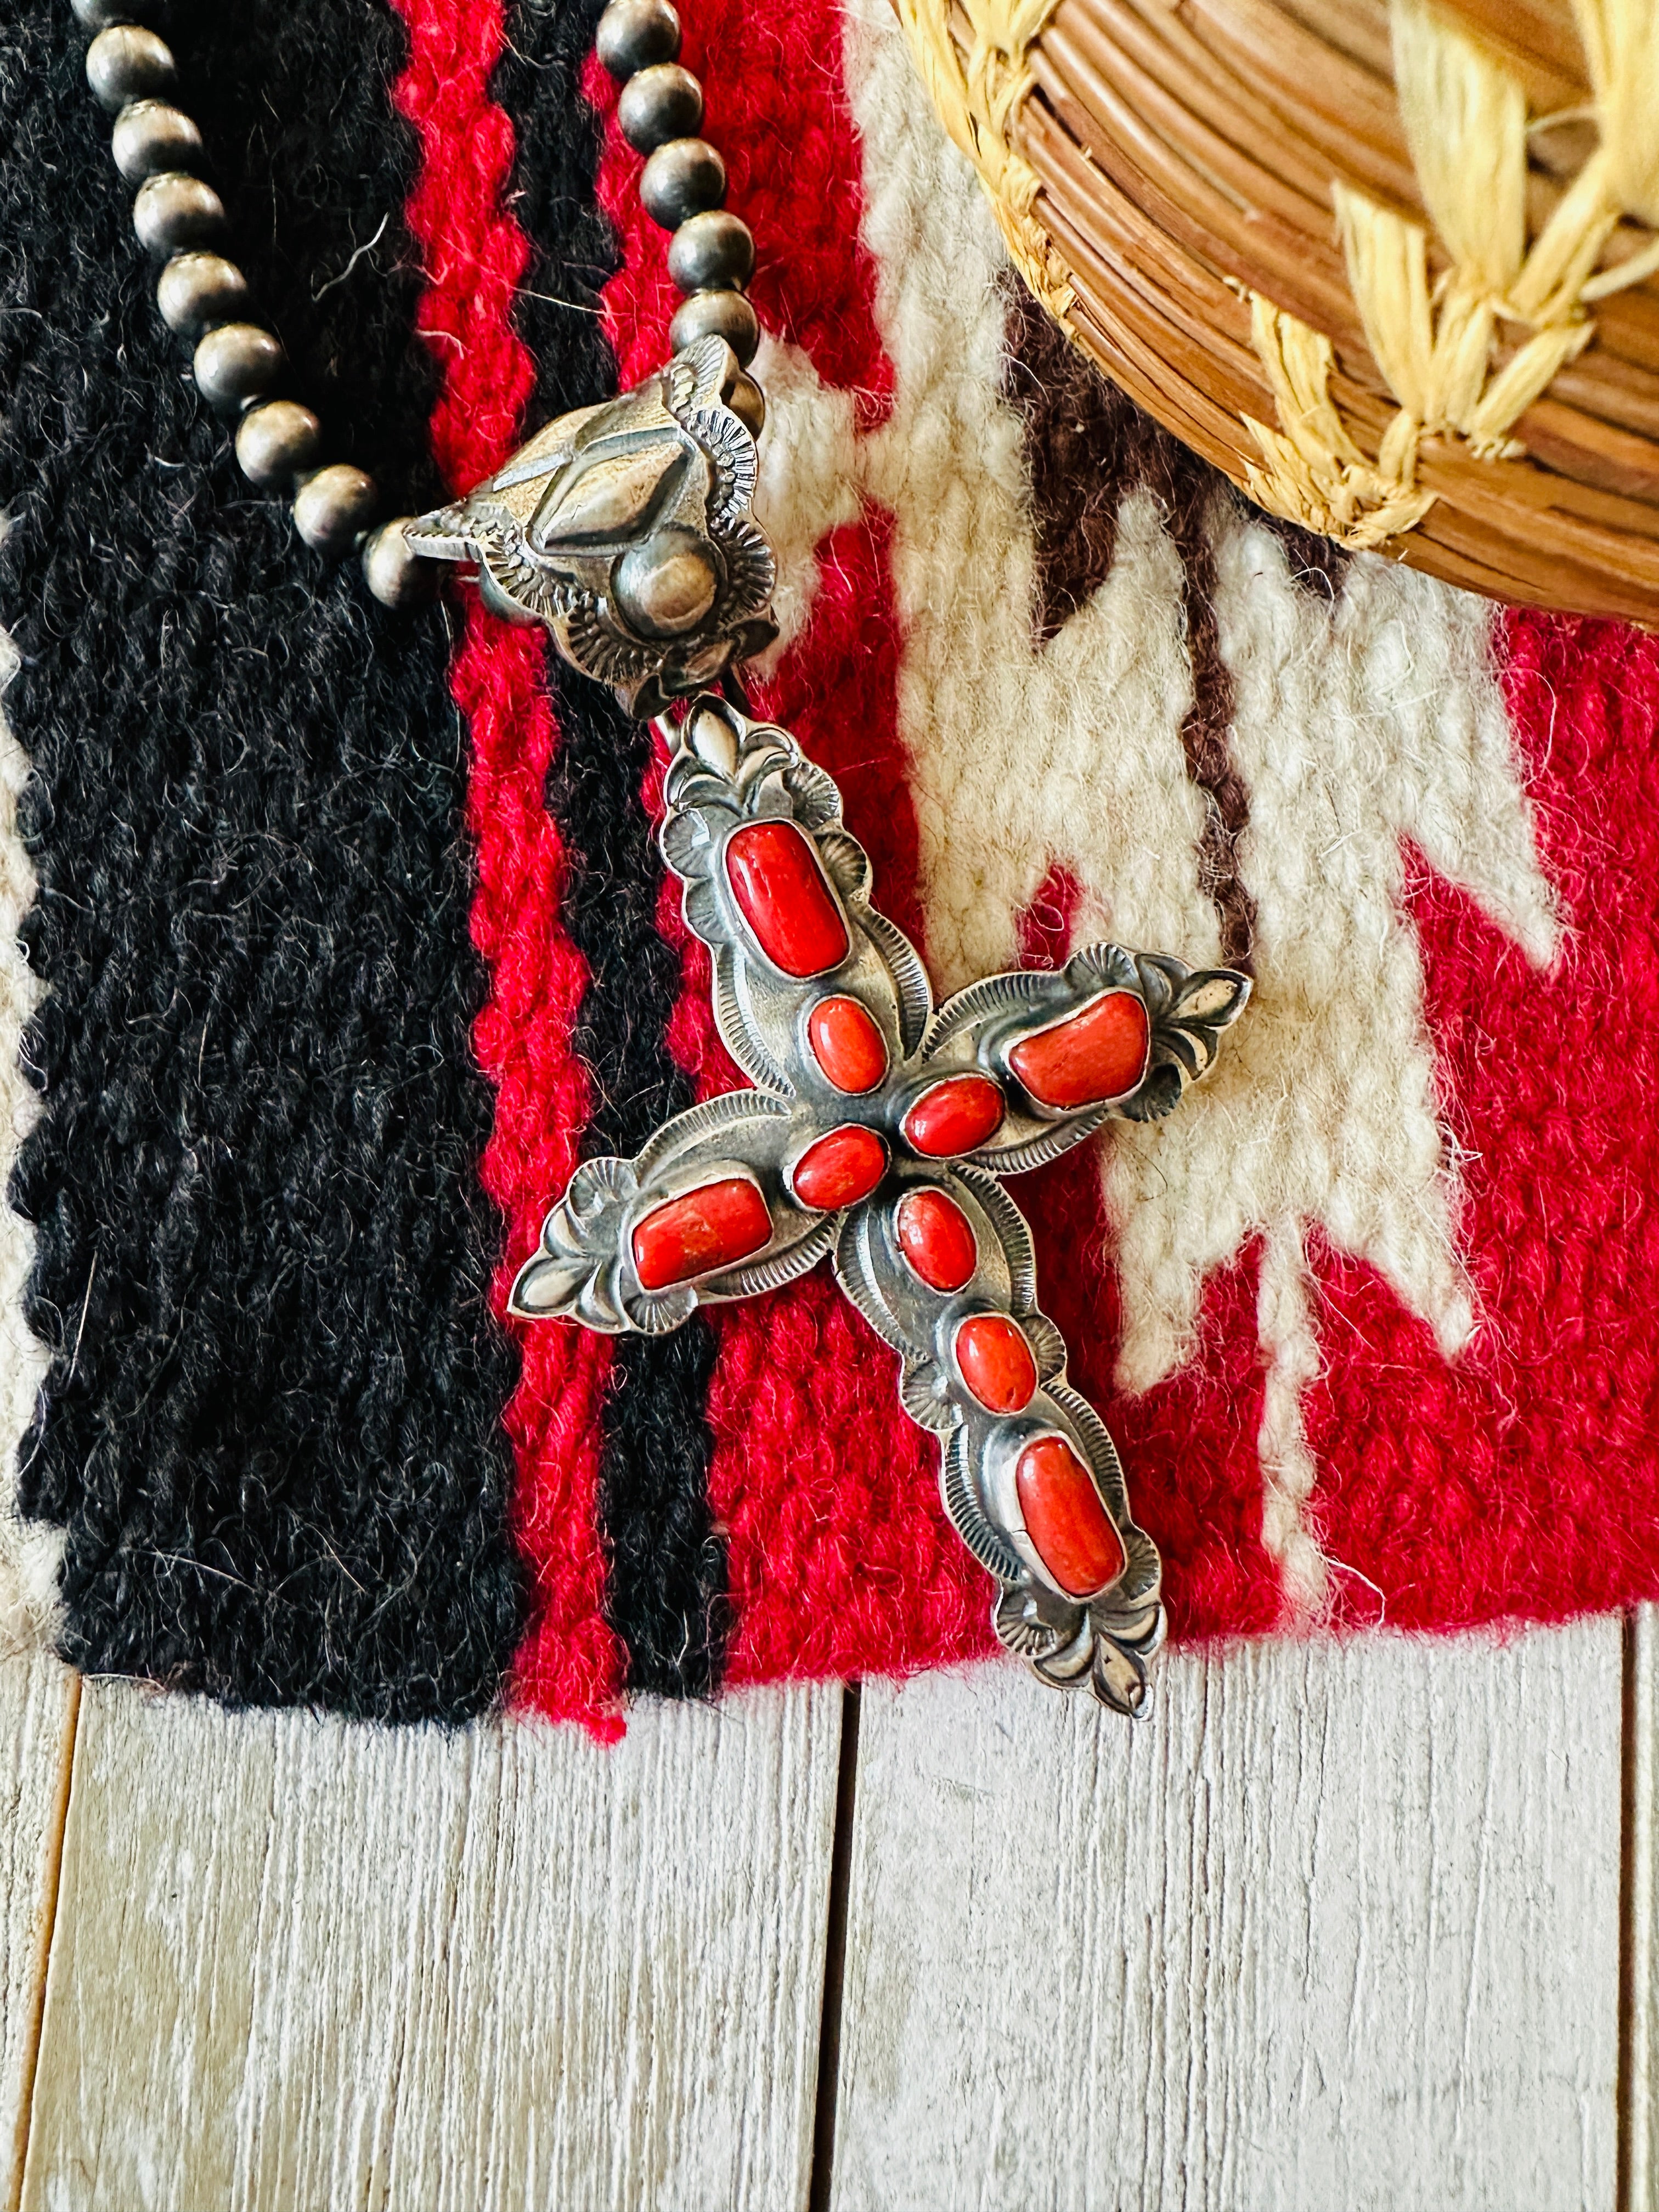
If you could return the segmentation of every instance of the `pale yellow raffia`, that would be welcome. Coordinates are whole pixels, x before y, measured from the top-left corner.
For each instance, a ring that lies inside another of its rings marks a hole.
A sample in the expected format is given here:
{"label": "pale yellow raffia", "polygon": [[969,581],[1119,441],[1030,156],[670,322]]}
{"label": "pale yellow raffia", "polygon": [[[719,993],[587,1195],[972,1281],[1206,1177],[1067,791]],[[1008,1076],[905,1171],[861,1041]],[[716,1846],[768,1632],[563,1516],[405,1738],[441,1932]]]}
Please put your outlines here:
{"label": "pale yellow raffia", "polygon": [[1432,502],[1433,495],[1418,489],[1412,480],[1415,441],[1409,453],[1393,452],[1387,438],[1376,465],[1368,462],[1347,434],[1328,390],[1333,353],[1329,339],[1256,294],[1251,297],[1253,341],[1272,381],[1280,429],[1271,429],[1248,415],[1243,420],[1268,462],[1265,470],[1246,464],[1247,489],[1260,506],[1358,550],[1373,550],[1394,535],[1413,526]]}
{"label": "pale yellow raffia", "polygon": [[[1332,352],[1326,339],[1266,301],[1253,300],[1253,340],[1274,388],[1279,432],[1246,420],[1267,465],[1247,471],[1251,494],[1271,510],[1362,548],[1418,522],[1434,498],[1416,488],[1418,444],[1425,434],[1455,438],[1478,459],[1517,459],[1524,451],[1510,428],[1595,334],[1586,307],[1659,268],[1659,240],[1599,275],[1595,267],[1613,228],[1626,216],[1659,228],[1659,0],[1572,0],[1593,93],[1599,142],[1529,249],[1526,246],[1527,112],[1524,89],[1489,49],[1425,0],[1391,0],[1394,61],[1399,111],[1425,207],[1452,265],[1432,287],[1428,276],[1428,231],[1340,181],[1332,186],[1350,285],[1373,356],[1399,406],[1373,466],[1356,451],[1328,394]],[[1493,369],[1500,334],[1520,341],[1501,368]]]}
{"label": "pale yellow raffia", "polygon": [[[1030,286],[1061,325],[1069,329],[1075,292],[1065,264],[1030,212],[1039,188],[1039,178],[1011,143],[1014,120],[1034,82],[1026,57],[1060,0],[895,0],[896,9],[929,94],[950,135],[978,171],[1014,261]],[[965,48],[952,29],[952,15],[969,36]]]}

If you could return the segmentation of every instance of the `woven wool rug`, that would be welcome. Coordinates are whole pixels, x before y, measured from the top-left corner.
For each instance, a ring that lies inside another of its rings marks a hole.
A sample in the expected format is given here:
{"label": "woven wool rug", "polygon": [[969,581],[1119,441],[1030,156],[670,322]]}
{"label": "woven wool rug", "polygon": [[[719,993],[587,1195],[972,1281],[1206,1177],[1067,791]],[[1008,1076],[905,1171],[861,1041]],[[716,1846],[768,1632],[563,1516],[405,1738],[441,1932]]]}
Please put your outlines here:
{"label": "woven wool rug", "polygon": [[[653,1341],[505,1324],[504,1291],[574,1165],[735,1081],[653,843],[661,763],[607,699],[469,601],[400,617],[297,547],[281,508],[249,493],[163,327],[60,0],[19,0],[0,80],[1,616],[12,635],[0,774],[0,1079],[18,1157],[0,1243],[0,1418],[19,1470],[3,1595],[13,1635],[48,1634],[71,1662],[254,1702],[309,1702],[386,1718],[465,1717],[501,1698],[614,1734],[625,1692],[923,1668],[988,1651],[989,1585],[943,1520],[933,1443],[898,1413],[893,1361],[823,1273]],[[1659,1140],[1653,1117],[1659,978],[1659,644],[1613,626],[1509,614],[1267,521],[1101,382],[1018,292],[975,182],[938,127],[880,0],[690,0],[685,47],[759,252],[764,521],[780,551],[783,635],[758,695],[839,780],[886,909],[922,944],[939,989],[1103,935],[1251,968],[1257,992],[1214,1077],[1168,1125],[1121,1128],[1015,1188],[1035,1225],[1042,1290],[1163,1553],[1176,1637],[1554,1618],[1659,1595]],[[183,106],[202,119],[243,259],[342,455],[371,466],[405,511],[476,481],[539,422],[657,366],[676,298],[589,47],[599,0],[303,0],[259,21],[179,0]]]}

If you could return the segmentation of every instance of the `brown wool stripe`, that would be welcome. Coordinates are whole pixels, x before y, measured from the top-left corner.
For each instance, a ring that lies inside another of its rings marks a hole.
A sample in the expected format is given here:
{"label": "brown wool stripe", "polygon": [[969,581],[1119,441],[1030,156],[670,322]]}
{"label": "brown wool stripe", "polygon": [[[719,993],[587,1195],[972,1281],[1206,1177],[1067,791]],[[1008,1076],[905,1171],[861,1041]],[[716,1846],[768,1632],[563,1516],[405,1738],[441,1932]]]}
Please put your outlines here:
{"label": "brown wool stripe", "polygon": [[1085,361],[1024,289],[1010,281],[1004,390],[1023,417],[1034,513],[1038,639],[1048,642],[1103,583],[1112,566],[1121,503],[1133,490],[1145,488],[1158,501],[1182,569],[1182,603],[1194,693],[1181,730],[1188,773],[1208,801],[1199,854],[1201,878],[1221,921],[1221,958],[1249,973],[1256,908],[1240,871],[1237,846],[1249,821],[1248,793],[1230,753],[1229,737],[1235,707],[1232,678],[1219,652],[1214,611],[1215,574],[1209,530],[1218,501],[1234,496],[1218,473],[1170,438]]}

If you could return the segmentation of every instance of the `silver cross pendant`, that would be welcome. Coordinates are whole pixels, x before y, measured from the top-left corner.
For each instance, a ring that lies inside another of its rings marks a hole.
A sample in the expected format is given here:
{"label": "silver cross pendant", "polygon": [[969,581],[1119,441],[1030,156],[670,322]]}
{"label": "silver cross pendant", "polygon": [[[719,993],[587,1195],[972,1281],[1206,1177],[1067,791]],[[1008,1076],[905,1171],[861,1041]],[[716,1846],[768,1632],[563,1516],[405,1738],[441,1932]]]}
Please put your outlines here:
{"label": "silver cross pendant", "polygon": [[847,1295],[900,1358],[899,1398],[908,1417],[940,1437],[942,1504],[963,1541],[995,1579],[994,1630],[1043,1680],[1137,1714],[1164,1624],[1158,1553],[1132,1517],[1117,1450],[1094,1409],[1066,1381],[1064,1340],[1039,1307],[1031,1235],[1000,1178],[1042,1166],[1115,1119],[1159,1118],[1206,1072],[1251,988],[1244,975],[1100,944],[1076,951],[1061,971],[1012,971],[973,984],[938,1006],[915,948],[871,902],[868,856],[843,826],[839,791],[785,730],[752,716],[731,672],[770,638],[771,552],[749,513],[756,464],[750,430],[725,404],[741,372],[722,340],[704,338],[629,395],[553,423],[466,499],[408,526],[415,550],[476,564],[487,603],[514,619],[546,622],[565,656],[655,720],[671,753],[660,849],[684,886],[687,926],[712,950],[714,1011],[721,1038],[755,1088],[715,1097],[668,1121],[634,1159],[594,1158],[579,1167],[513,1287],[511,1310],[529,1320],[566,1318],[604,1332],[672,1330],[702,1304],[774,1291],[827,1257]]}

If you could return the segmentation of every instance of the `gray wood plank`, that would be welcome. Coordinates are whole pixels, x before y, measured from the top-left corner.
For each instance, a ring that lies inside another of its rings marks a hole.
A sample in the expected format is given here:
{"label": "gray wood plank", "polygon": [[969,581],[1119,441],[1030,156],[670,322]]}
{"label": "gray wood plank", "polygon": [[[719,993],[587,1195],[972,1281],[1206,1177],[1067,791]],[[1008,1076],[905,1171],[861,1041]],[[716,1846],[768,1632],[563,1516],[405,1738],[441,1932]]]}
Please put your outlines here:
{"label": "gray wood plank", "polygon": [[1511,1640],[1373,1638],[1171,1657],[1160,1669],[1155,1717],[1131,1730],[1001,1666],[864,1692],[850,1887],[832,2196],[836,2212],[1107,2207],[1237,2208],[1237,2212],[1612,2207],[1615,2193],[1620,1929],[1620,1625],[1609,1619]]}
{"label": "gray wood plank", "polygon": [[227,1716],[194,1701],[88,1684],[65,1836],[58,1936],[52,1954],[25,2183],[27,2206],[225,2212],[227,2208],[628,2207],[629,2211],[805,2206],[808,2184],[841,1705],[839,1691],[796,1689],[734,1698],[714,1709],[643,1705],[615,1753],[535,1723],[386,1734],[292,1715]]}
{"label": "gray wood plank", "polygon": [[40,1653],[0,1657],[0,2154],[5,2179],[0,2202],[15,2205],[19,2190],[49,1942],[58,1885],[58,1863],[79,1686],[76,1679],[53,1658]]}

